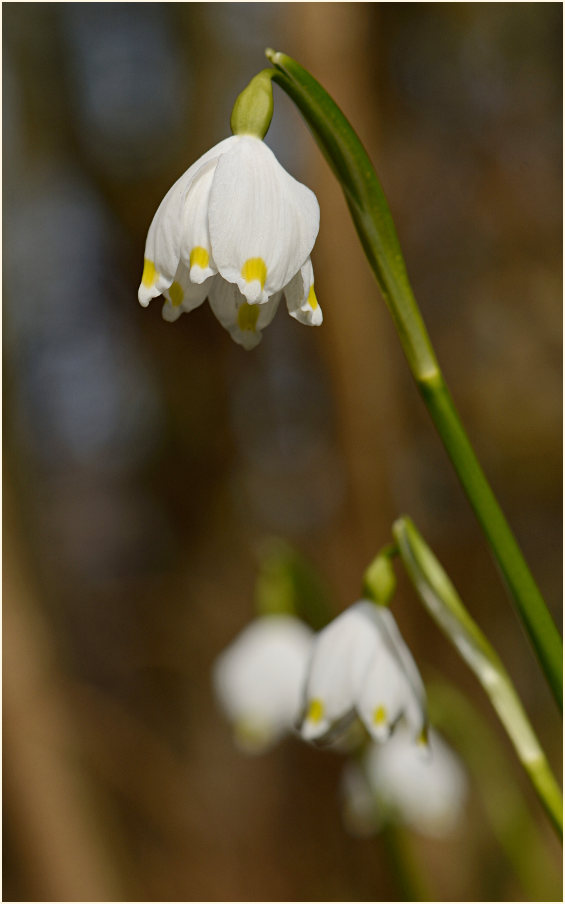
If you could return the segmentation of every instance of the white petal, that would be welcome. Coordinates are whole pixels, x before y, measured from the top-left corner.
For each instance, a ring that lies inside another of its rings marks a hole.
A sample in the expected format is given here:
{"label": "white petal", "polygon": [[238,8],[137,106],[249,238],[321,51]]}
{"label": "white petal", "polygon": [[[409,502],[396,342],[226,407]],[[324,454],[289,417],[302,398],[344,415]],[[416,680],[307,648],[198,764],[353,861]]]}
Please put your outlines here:
{"label": "white petal", "polygon": [[250,303],[265,303],[270,296],[284,288],[303,265],[312,250],[319,227],[319,206],[314,194],[306,187],[292,178],[277,161],[273,153],[260,139],[249,136],[238,136],[237,140],[219,160],[215,171],[209,203],[209,224],[214,260],[219,271],[226,280],[237,284]]}
{"label": "white petal", "polygon": [[201,284],[195,284],[191,282],[188,269],[181,261],[175,275],[175,280],[168,288],[163,290],[163,294],[166,300],[162,310],[163,319],[172,322],[177,320],[181,313],[193,310],[203,303],[209,292],[213,278],[209,278]]}
{"label": "white petal", "polygon": [[195,162],[173,185],[162,200],[150,226],[145,247],[145,263],[143,275],[138,293],[139,303],[146,307],[152,299],[163,292],[174,280],[180,258],[185,223],[184,216],[184,207],[187,193],[194,179],[203,166],[216,159],[233,144],[235,137],[231,136],[213,147]]}
{"label": "white petal", "polygon": [[182,307],[178,306],[177,307],[173,306],[171,302],[167,300],[164,304],[162,310],[162,318],[166,321],[171,323],[176,321],[180,317],[183,312]]}
{"label": "white petal", "polygon": [[388,811],[395,813],[398,818],[423,834],[440,838],[451,832],[462,817],[464,805],[468,792],[468,779],[460,760],[436,732],[431,731],[429,737],[431,756],[423,760],[409,732],[400,728],[386,745],[372,745],[369,749],[365,761],[365,772],[375,795]]}
{"label": "white petal", "polygon": [[414,737],[420,740],[427,727],[426,698],[424,686],[419,672],[413,657],[404,641],[393,616],[389,609],[380,606],[375,608],[383,637],[386,641],[389,652],[394,655],[403,673],[407,689],[404,708],[404,714],[411,726]]}
{"label": "white petal", "polygon": [[321,324],[323,320],[322,310],[317,300],[314,290],[314,276],[310,257],[284,290],[289,314],[303,324],[317,326]]}
{"label": "white petal", "polygon": [[379,639],[371,611],[374,607],[372,603],[363,602],[350,607],[320,632],[315,641],[306,684],[306,710],[301,732],[305,739],[321,738],[327,733],[332,724],[345,717],[352,711]]}
{"label": "white petal", "polygon": [[219,702],[236,729],[236,738],[249,750],[259,751],[269,746],[280,736],[291,729],[299,713],[304,676],[311,645],[312,632],[303,622],[291,616],[274,615],[259,618],[252,622],[217,659],[213,671],[214,686]]}
{"label": "white petal", "polygon": [[212,283],[209,295],[210,306],[218,320],[229,332],[233,340],[248,350],[258,345],[262,338],[262,331],[272,320],[276,312],[281,295],[275,295],[266,303],[259,306],[253,306],[249,305],[236,286],[217,276]]}
{"label": "white petal", "polygon": [[201,283],[217,272],[213,259],[209,234],[208,221],[208,211],[209,197],[217,161],[217,157],[199,169],[187,192],[184,208],[184,218],[181,257],[190,272],[190,278],[193,283]]}
{"label": "white petal", "polygon": [[366,676],[356,704],[358,713],[370,734],[378,740],[383,741],[388,738],[393,727],[405,710],[411,703],[411,688],[397,662],[383,643],[376,651]]}

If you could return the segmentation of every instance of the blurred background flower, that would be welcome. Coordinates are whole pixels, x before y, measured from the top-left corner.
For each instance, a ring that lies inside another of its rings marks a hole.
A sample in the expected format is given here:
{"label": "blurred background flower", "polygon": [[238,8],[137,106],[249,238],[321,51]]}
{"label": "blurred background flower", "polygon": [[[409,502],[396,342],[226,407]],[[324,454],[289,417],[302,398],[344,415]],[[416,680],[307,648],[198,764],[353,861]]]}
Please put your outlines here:
{"label": "blurred background flower", "polygon": [[464,819],[464,806],[468,791],[468,780],[464,769],[458,758],[436,732],[432,730],[428,738],[429,749],[423,753],[404,726],[399,726],[387,744],[369,744],[360,762],[350,761],[345,767],[342,781],[343,817],[348,830],[361,836],[374,834],[389,820],[405,824],[421,834],[437,838],[443,838],[460,829]]}
{"label": "blurred background flower", "polygon": [[291,615],[273,614],[254,619],[245,628],[217,658],[213,668],[213,681],[218,702],[233,726],[235,743],[247,752],[263,752],[296,727],[303,705],[303,688],[312,642],[312,632],[301,620]]}
{"label": "blurred background flower", "polygon": [[[386,310],[363,258],[337,184],[289,101],[275,88],[275,116],[267,140],[283,166],[318,194],[322,224],[313,259],[324,326],[309,332],[288,317],[275,318],[259,348],[246,356],[216,324],[206,305],[172,327],[162,321],[158,306],[144,313],[135,300],[146,232],[160,198],[191,161],[226,136],[234,97],[265,64],[264,47],[280,47],[312,71],[345,110],[375,160],[395,217],[413,283],[469,433],[557,619],[561,592],[561,8],[558,4],[156,3],[6,4],[4,11],[4,382],[5,898],[15,900],[394,900],[398,895],[380,840],[352,840],[340,826],[338,792],[342,759],[287,740],[262,758],[243,758],[215,706],[209,673],[214,659],[251,618],[256,546],[266,534],[281,534],[306,553],[342,601],[358,598],[362,574],[402,510],[412,514],[513,674],[542,742],[555,763],[561,750],[559,721],[474,521],[414,390]],[[523,893],[505,852],[486,828],[481,801],[471,793],[463,832],[447,842],[418,839],[438,899],[515,900]],[[405,637],[421,669],[436,667],[463,687],[499,733],[480,691],[401,581],[398,601]],[[560,855],[517,763],[508,774],[526,796],[555,866]]]}

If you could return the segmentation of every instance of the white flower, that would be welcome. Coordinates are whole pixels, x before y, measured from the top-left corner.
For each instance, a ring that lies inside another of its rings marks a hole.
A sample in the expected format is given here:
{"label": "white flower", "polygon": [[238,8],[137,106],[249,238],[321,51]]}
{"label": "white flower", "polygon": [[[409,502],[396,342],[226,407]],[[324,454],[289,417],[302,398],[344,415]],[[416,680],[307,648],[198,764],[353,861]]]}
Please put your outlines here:
{"label": "white flower", "polygon": [[234,727],[235,739],[239,746],[249,752],[261,752],[267,749],[294,726],[301,710],[303,686],[313,633],[301,620],[289,615],[269,615],[255,619],[216,660],[213,670],[214,687],[221,706]]}
{"label": "white flower", "polygon": [[155,296],[164,295],[163,317],[170,321],[198,306],[208,297],[214,313],[236,342],[249,349],[261,341],[261,332],[273,318],[283,292],[289,313],[303,324],[316,325],[322,323],[322,314],[314,292],[314,279],[310,256],[319,229],[319,206],[314,194],[288,174],[262,140],[251,135],[234,135],[216,145],[191,166],[171,188],[161,203],[151,224],[146,242],[144,270],[138,296],[141,305],[146,306]]}
{"label": "white flower", "polygon": [[322,739],[357,714],[375,740],[386,740],[400,717],[404,715],[411,728],[415,739],[425,742],[426,730],[425,692],[417,668],[389,610],[364,599],[353,605],[322,630],[315,640],[306,685],[305,716],[300,730],[306,740]]}
{"label": "white flower", "polygon": [[361,764],[351,761],[345,769],[343,776],[343,814],[347,827],[354,835],[371,835],[386,819],[395,818],[424,835],[440,838],[452,832],[462,815],[468,791],[467,775],[458,757],[435,731],[429,731],[429,756],[423,756],[405,727],[399,727],[387,745],[371,744],[362,758]]}

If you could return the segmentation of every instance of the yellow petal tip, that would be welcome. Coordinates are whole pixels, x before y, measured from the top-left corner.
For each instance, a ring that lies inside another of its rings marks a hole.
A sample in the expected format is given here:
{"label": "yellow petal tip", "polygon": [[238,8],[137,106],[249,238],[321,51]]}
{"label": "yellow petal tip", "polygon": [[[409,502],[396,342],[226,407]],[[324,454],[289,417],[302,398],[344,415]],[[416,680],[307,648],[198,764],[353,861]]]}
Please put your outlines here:
{"label": "yellow petal tip", "polygon": [[307,716],[307,720],[314,723],[319,723],[322,719],[324,715],[324,706],[323,702],[319,699],[315,698],[315,699],[310,700],[308,707]]}
{"label": "yellow petal tip", "polygon": [[387,720],[387,710],[383,705],[379,705],[375,710],[373,714],[373,723],[377,726],[381,726],[386,724]]}
{"label": "yellow petal tip", "polygon": [[237,320],[239,328],[243,331],[256,332],[256,327],[259,314],[259,309],[258,305],[251,305],[246,302],[242,302],[237,312]]}
{"label": "yellow petal tip", "polygon": [[179,283],[175,281],[172,284],[169,289],[169,294],[170,300],[173,306],[176,307],[181,306],[184,296],[183,290]]}
{"label": "yellow petal tip", "polygon": [[142,278],[141,282],[144,287],[149,288],[154,284],[158,276],[158,273],[155,266],[154,262],[148,259],[144,259],[144,266],[143,271]]}
{"label": "yellow petal tip", "polygon": [[205,269],[208,267],[210,258],[209,253],[203,246],[194,246],[190,253],[190,267],[196,266]]}
{"label": "yellow petal tip", "polygon": [[427,727],[424,727],[418,737],[418,744],[423,747],[428,747],[429,743],[428,732]]}
{"label": "yellow petal tip", "polygon": [[255,258],[251,258],[246,260],[241,270],[241,274],[246,282],[252,282],[258,280],[263,290],[267,276],[267,268],[263,259],[259,257]]}
{"label": "yellow petal tip", "polygon": [[319,306],[316,295],[314,289],[314,284],[312,284],[308,293],[307,302],[310,306],[314,312]]}

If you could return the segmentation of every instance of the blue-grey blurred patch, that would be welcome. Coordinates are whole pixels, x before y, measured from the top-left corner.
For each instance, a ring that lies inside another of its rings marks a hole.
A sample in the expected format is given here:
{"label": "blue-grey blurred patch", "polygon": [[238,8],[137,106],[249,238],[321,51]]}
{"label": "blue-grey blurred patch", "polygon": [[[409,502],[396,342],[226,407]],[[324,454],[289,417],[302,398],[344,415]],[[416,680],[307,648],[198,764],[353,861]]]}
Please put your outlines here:
{"label": "blue-grey blurred patch", "polygon": [[250,79],[260,68],[265,68],[268,64],[264,56],[264,50],[274,41],[273,32],[279,4],[259,2],[255,3],[235,2],[205,4],[207,13],[214,25],[217,40],[228,44],[234,49],[243,53],[251,54],[255,51],[262,55],[257,61],[250,59]]}
{"label": "blue-grey blurred patch", "polygon": [[4,313],[8,370],[23,432],[20,440],[37,464],[56,470],[75,465],[110,474],[131,469],[150,455],[159,435],[160,401],[126,316],[131,289],[123,283],[118,266],[123,241],[96,198],[78,176],[66,171],[47,169],[28,180],[11,215],[4,247],[6,284]]}
{"label": "blue-grey blurred patch", "polygon": [[159,170],[170,157],[190,112],[191,78],[185,50],[175,35],[169,4],[139,3],[60,3],[63,39],[69,68],[70,84],[79,139],[89,155],[111,175],[126,179]]}

